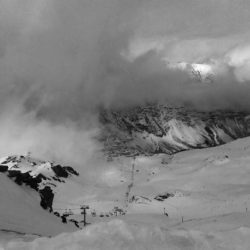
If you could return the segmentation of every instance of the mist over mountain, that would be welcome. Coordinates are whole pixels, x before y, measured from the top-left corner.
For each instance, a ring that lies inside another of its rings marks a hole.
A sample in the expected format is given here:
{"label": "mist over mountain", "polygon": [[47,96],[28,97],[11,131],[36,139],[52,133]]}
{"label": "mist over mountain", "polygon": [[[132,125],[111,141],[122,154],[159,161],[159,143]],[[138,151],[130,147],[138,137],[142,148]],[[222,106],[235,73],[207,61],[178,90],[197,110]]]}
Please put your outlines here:
{"label": "mist over mountain", "polygon": [[[0,0],[0,223],[0,249],[136,249],[245,249],[249,249],[250,221],[249,165],[250,143],[250,0],[47,0]],[[41,237],[53,236],[63,232],[70,232],[50,239]]]}
{"label": "mist over mountain", "polygon": [[[85,1],[72,0],[70,4],[65,0],[18,0],[0,0],[0,6],[2,10],[0,32],[0,139],[0,155],[23,154],[30,151],[42,158],[62,161],[66,164],[73,164],[91,169],[93,156],[102,149],[102,145],[94,138],[98,137],[102,126],[98,120],[100,107],[111,110],[115,108],[125,109],[137,106],[143,107],[146,103],[156,102],[185,107],[200,111],[231,110],[237,112],[248,112],[249,108],[249,34],[249,4],[246,0],[234,1],[187,1],[181,0],[177,2],[158,0],[153,2],[148,0],[139,1],[131,0]],[[173,67],[180,64],[197,66],[207,65],[213,73],[212,81],[197,81],[196,77],[190,76],[190,68]]]}

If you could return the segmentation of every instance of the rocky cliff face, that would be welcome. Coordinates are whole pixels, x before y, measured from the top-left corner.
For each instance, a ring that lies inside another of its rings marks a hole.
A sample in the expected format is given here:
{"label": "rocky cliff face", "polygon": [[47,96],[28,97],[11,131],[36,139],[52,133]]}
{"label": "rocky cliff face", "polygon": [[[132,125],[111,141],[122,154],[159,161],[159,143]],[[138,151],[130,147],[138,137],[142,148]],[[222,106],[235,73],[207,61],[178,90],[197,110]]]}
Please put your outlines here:
{"label": "rocky cliff face", "polygon": [[250,116],[244,112],[222,111],[205,112],[192,110],[188,110],[182,107],[176,108],[167,105],[153,104],[146,104],[148,105],[116,110],[102,110],[100,113],[100,119],[102,126],[102,132],[99,139],[104,143],[104,152],[111,158],[116,156],[123,155],[130,156],[142,154],[152,154],[161,153],[172,154],[189,149],[211,147],[229,142],[238,138],[249,136],[250,132]]}

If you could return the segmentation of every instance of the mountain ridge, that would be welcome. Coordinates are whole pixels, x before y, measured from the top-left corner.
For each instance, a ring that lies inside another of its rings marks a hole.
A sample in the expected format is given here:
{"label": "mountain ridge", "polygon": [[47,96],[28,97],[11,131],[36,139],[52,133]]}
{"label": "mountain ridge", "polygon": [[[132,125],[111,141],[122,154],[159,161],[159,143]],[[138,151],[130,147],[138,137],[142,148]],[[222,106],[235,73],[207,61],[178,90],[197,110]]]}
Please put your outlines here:
{"label": "mountain ridge", "polygon": [[58,183],[65,183],[66,179],[71,176],[77,176],[80,174],[71,167],[67,166],[62,166],[48,161],[44,161],[38,160],[29,156],[17,155],[10,156],[4,157],[0,159],[0,172],[5,174],[17,184],[21,186],[23,184],[30,187],[38,193],[40,197],[40,204],[42,208],[51,212],[53,211],[53,201],[56,187]]}
{"label": "mountain ridge", "polygon": [[250,135],[250,118],[249,113],[242,111],[220,110],[210,111],[199,111],[182,107],[174,107],[163,104],[152,103],[142,106],[138,106],[121,109],[102,109],[100,112],[100,122],[102,125],[101,133],[98,139],[104,143],[104,151],[106,155],[111,158],[121,155],[133,156],[142,154],[151,155],[158,153],[172,154],[190,149],[210,147],[221,145],[236,139],[245,137]]}

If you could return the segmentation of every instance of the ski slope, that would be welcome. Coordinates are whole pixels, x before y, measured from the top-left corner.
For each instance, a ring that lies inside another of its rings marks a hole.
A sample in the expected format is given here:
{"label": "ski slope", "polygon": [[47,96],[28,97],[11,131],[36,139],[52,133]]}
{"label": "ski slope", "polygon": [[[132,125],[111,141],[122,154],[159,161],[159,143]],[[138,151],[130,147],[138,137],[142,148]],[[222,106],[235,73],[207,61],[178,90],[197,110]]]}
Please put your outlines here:
{"label": "ski slope", "polygon": [[51,214],[40,206],[40,199],[37,193],[33,191],[28,187],[22,186],[21,187],[12,181],[7,177],[3,174],[0,174],[0,231],[8,231],[15,232],[23,234],[33,234],[46,236],[50,236],[58,234],[62,232],[69,231],[73,231],[76,229],[70,225],[66,225],[61,223],[61,219]]}
{"label": "ski slope", "polygon": [[[73,233],[65,233],[49,239],[45,237],[28,242],[21,238],[17,244],[15,240],[6,240],[2,244],[2,249],[151,249],[250,249],[250,138],[244,138],[218,147],[186,151],[177,154],[173,157],[161,154],[149,157],[141,156],[134,159],[123,157],[118,158],[103,167],[93,183],[89,187],[78,192],[76,187],[72,196],[72,203],[77,200],[77,194],[89,207],[87,221],[92,225]],[[1,208],[1,224],[8,228],[8,224],[13,223],[12,228],[25,233],[34,233],[46,235],[45,231],[50,230],[56,234],[62,229],[52,219],[47,222],[51,215],[43,210],[33,201],[37,198],[30,190],[22,189],[4,176],[0,175],[3,180],[0,185],[7,186],[7,190],[15,190],[16,196],[22,196],[22,202],[16,198],[19,204],[8,213],[15,214],[10,217],[13,222],[9,222],[2,205]],[[126,214],[111,215],[113,207],[120,207]],[[29,216],[31,220],[23,221],[28,216],[27,207],[35,215]],[[35,222],[44,215],[46,217],[40,225]],[[11,204],[7,205],[5,209],[15,207],[14,197]],[[92,211],[96,211],[96,217],[90,216]],[[2,199],[6,198],[10,196],[1,194]],[[24,211],[21,216],[17,211]],[[164,209],[168,215],[164,215]],[[66,231],[64,225],[62,231]]]}

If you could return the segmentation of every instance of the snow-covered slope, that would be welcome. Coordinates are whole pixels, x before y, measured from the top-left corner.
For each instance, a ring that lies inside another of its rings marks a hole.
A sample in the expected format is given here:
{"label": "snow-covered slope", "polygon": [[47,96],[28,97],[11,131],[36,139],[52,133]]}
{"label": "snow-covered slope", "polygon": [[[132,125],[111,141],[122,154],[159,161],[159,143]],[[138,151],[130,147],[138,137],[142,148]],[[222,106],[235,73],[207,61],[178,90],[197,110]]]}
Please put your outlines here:
{"label": "snow-covered slope", "polygon": [[[102,170],[96,177],[96,181],[87,189],[82,192],[75,192],[75,201],[79,195],[78,200],[84,200],[84,204],[89,206],[87,221],[93,223],[100,221],[114,219],[117,215],[127,219],[131,217],[133,221],[137,220],[143,214],[153,216],[150,224],[160,224],[163,218],[165,222],[164,208],[169,216],[167,220],[177,224],[181,222],[183,217],[184,221],[206,218],[216,217],[222,215],[236,213],[245,213],[250,205],[249,179],[250,179],[249,157],[250,153],[250,138],[244,138],[221,146],[212,148],[191,150],[178,153],[173,156],[169,156],[165,154],[160,154],[152,156],[136,156],[135,159],[124,157],[114,158],[110,165],[105,165]],[[68,208],[74,208],[74,205],[68,204]],[[75,213],[80,213],[77,209]],[[232,223],[232,228],[236,223]],[[247,225],[250,225],[250,219]]]}
{"label": "snow-covered slope", "polygon": [[[126,158],[113,159],[117,168],[111,175],[109,169],[106,175],[111,186],[99,182],[99,189],[103,189],[103,196],[98,198],[96,209],[96,217],[87,219],[93,223],[102,221],[73,234],[64,234],[50,240],[43,238],[30,243],[21,242],[18,246],[14,243],[9,243],[12,249],[31,249],[35,246],[39,249],[54,249],[63,247],[67,249],[178,249],[220,249],[224,250],[237,249],[249,249],[250,245],[249,237],[250,233],[250,215],[249,211],[250,201],[249,181],[250,177],[249,157],[250,153],[250,138],[244,138],[222,146],[206,149],[199,149],[178,153],[172,159],[163,154],[148,157],[144,156],[138,156],[133,160]],[[101,214],[107,214],[112,203],[115,207],[119,199],[122,206],[121,199],[129,200],[123,204],[127,215],[118,215],[119,220],[114,220],[117,216],[100,217]],[[94,206],[93,200],[89,199],[89,205]],[[131,187],[127,198],[126,196],[128,186]]]}
{"label": "snow-covered slope", "polygon": [[[49,186],[54,194],[52,205],[47,207],[59,212],[69,210],[73,213],[72,218],[79,221],[83,219],[81,213],[80,205],[88,205],[87,216],[87,223],[94,224],[81,231],[71,234],[64,234],[52,239],[42,238],[30,243],[7,241],[0,241],[4,249],[34,249],[54,249],[58,248],[73,249],[137,249],[174,249],[238,249],[249,249],[250,207],[250,168],[249,164],[250,156],[250,137],[233,141],[217,147],[216,143],[208,145],[215,147],[189,150],[172,155],[166,154],[143,155],[136,151],[135,157],[131,158],[123,156],[114,157],[112,161],[104,165],[101,170],[96,173],[95,181],[88,187],[82,186],[80,178],[73,169],[47,162],[39,161],[28,156],[14,156],[1,159],[0,170],[1,203],[0,214],[0,223],[4,230],[50,235],[63,231],[72,230],[67,228],[70,224],[62,224],[59,219],[38,205],[42,197],[40,191]],[[206,124],[215,124],[208,141],[217,138],[218,144],[223,143],[218,139],[225,138],[234,139],[248,133],[248,116],[242,113],[231,113],[231,116],[224,117],[221,113],[210,115],[211,123],[207,116],[192,114],[198,119],[183,118],[185,113],[178,116],[178,112],[174,109],[174,117],[188,127]],[[129,128],[133,132],[125,134],[135,140],[135,135],[145,132],[161,139],[162,127],[151,121],[159,114],[152,114],[146,127],[137,124],[139,111],[133,118],[126,119],[117,118],[116,123]],[[189,142],[188,149],[199,146],[190,144],[195,142],[195,133],[179,134]],[[176,129],[182,132],[181,125],[174,124],[172,130]],[[219,128],[225,132],[219,134]],[[127,121],[133,124],[129,127]],[[172,144],[177,142],[176,137]],[[214,131],[218,132],[212,137]],[[122,152],[120,147],[117,152]]]}
{"label": "snow-covered slope", "polygon": [[74,231],[75,229],[72,225],[68,224],[66,225],[62,223],[60,218],[58,218],[52,214],[45,210],[39,205],[40,199],[38,193],[34,191],[28,187],[23,186],[21,187],[12,181],[4,174],[0,173],[0,232],[10,232],[22,234],[34,234],[46,236],[55,235],[67,231]]}
{"label": "snow-covered slope", "polygon": [[[64,234],[52,239],[42,238],[30,243],[20,242],[5,242],[3,246],[7,249],[33,249],[36,245],[37,249],[55,249],[63,247],[67,249],[134,249],[185,249],[249,249],[250,244],[249,239],[250,217],[249,209],[250,201],[249,181],[250,177],[249,157],[250,153],[250,138],[243,138],[221,146],[204,149],[196,149],[178,153],[171,157],[165,154],[160,154],[152,156],[138,156],[134,159],[123,157],[115,158],[108,166],[104,166],[102,171],[91,189],[91,195],[85,196],[85,204],[90,206],[87,215],[87,222],[94,224],[81,231],[71,234]],[[113,209],[118,207],[117,212],[117,217]],[[83,194],[79,192],[77,195],[81,198]],[[95,210],[95,214],[89,213]]]}
{"label": "snow-covered slope", "polygon": [[6,173],[8,177],[12,179],[19,185],[25,185],[35,190],[39,193],[41,199],[40,204],[44,209],[48,209],[51,213],[53,210],[53,202],[55,194],[58,184],[66,182],[68,177],[80,175],[71,167],[58,165],[53,163],[39,160],[30,157],[28,156],[19,155],[15,156],[11,156],[5,157],[0,159],[0,172]]}
{"label": "snow-covered slope", "polygon": [[104,150],[110,157],[124,155],[130,156],[135,155],[146,154],[150,155],[158,153],[162,153],[171,154],[190,149],[199,148],[204,148],[223,144],[239,138],[245,137],[250,135],[250,126],[248,114],[243,112],[223,111],[205,112],[192,110],[188,110],[182,107],[176,108],[167,105],[152,104],[116,110],[102,110],[100,113],[100,120],[103,125],[102,131],[100,139],[104,144]]}
{"label": "snow-covered slope", "polygon": [[[31,224],[36,223],[40,220],[39,213],[47,215],[49,221],[51,216],[57,222],[54,227],[58,224],[61,224],[59,228],[60,232],[62,232],[65,224],[70,221],[74,223],[68,228],[79,226],[75,221],[70,219],[66,214],[69,204],[75,198],[79,199],[81,193],[84,193],[83,187],[78,179],[79,179],[79,173],[69,166],[63,166],[47,161],[42,161],[29,156],[16,155],[0,158],[0,177],[4,178],[5,182],[1,182],[1,189],[15,197],[15,192],[23,193],[22,192],[28,193],[27,200],[21,200],[10,199],[10,204],[4,201],[5,197],[3,194],[0,204],[6,204],[5,210],[8,211],[5,216],[4,212],[0,215],[0,219],[13,218],[12,224],[3,228],[0,225],[0,229],[18,231],[21,233],[37,233],[36,228],[30,227],[25,224],[21,228],[22,220],[19,224],[16,214],[18,214],[17,210],[21,207],[19,212],[21,217],[23,216]],[[39,207],[39,211],[36,211],[37,215],[36,216],[32,216],[32,206]],[[44,234],[47,226],[43,225],[40,234]],[[30,213],[33,219],[26,216]],[[51,230],[50,230],[44,235],[49,235]],[[13,207],[16,209],[8,209],[8,207]],[[78,210],[80,210],[80,203],[78,206]],[[31,207],[28,209],[23,209],[26,207]],[[67,226],[65,226],[65,230],[67,230]]]}

